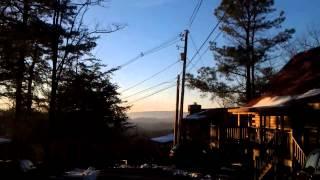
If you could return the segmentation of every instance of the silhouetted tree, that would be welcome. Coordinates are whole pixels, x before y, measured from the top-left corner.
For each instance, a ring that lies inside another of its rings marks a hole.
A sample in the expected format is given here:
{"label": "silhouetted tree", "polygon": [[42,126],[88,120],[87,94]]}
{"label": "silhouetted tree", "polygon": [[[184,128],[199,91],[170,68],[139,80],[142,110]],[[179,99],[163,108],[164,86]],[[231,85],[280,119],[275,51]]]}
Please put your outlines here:
{"label": "silhouetted tree", "polygon": [[100,0],[94,1],[89,0],[85,0],[77,2],[77,3],[70,0],[56,0],[51,3],[52,15],[52,22],[51,24],[52,28],[51,51],[51,74],[49,110],[49,122],[51,122],[55,119],[56,105],[56,101],[57,91],[61,77],[66,65],[75,63],[80,57],[85,56],[91,56],[91,51],[96,45],[95,41],[98,37],[97,34],[109,33],[114,32],[122,28],[122,25],[115,25],[107,29],[95,29],[91,30],[83,24],[83,19],[89,7],[96,5],[98,5],[104,1]]}
{"label": "silhouetted tree", "polygon": [[47,16],[45,9],[46,6],[45,1],[39,0],[32,1],[26,0],[18,0],[14,1],[1,1],[0,7],[1,11],[0,17],[1,41],[2,48],[1,49],[2,56],[1,57],[1,67],[0,65],[1,72],[6,74],[2,80],[6,82],[2,84],[6,89],[6,93],[4,95],[9,98],[14,98],[15,109],[16,113],[16,119],[20,119],[23,115],[26,109],[31,109],[31,104],[32,84],[32,80],[39,79],[36,75],[40,73],[33,74],[35,67],[38,71],[38,63],[43,63],[43,58],[41,57],[44,53],[44,49],[47,44],[50,34],[47,33],[50,28],[42,19]]}
{"label": "silhouetted tree", "polygon": [[291,41],[283,45],[283,48],[286,53],[285,56],[288,56],[284,58],[286,58],[289,59],[300,52],[306,51],[313,48],[320,47],[320,30],[318,27],[318,26],[313,25],[309,25],[306,30],[303,34],[295,38]]}
{"label": "silhouetted tree", "polygon": [[74,132],[70,135],[75,135],[84,138],[90,138],[104,140],[109,139],[114,135],[119,135],[126,126],[127,117],[125,113],[127,108],[120,105],[122,102],[118,96],[117,87],[116,85],[110,82],[111,71],[107,72],[102,72],[100,63],[93,62],[91,63],[85,62],[72,66],[74,67],[63,73],[63,77],[57,93],[57,114],[60,118],[57,118],[58,125],[55,132],[61,133],[61,127],[69,124],[69,128],[65,129],[65,132]]}
{"label": "silhouetted tree", "polygon": [[[127,108],[120,106],[121,101],[117,96],[117,87],[109,81],[112,70],[108,72],[103,72],[91,52],[96,46],[96,41],[100,34],[115,32],[125,26],[116,24],[103,29],[90,28],[84,24],[84,17],[90,7],[101,4],[104,0],[82,0],[78,1],[66,0],[55,0],[51,1],[41,0],[5,0],[0,2],[0,98],[7,98],[13,102],[15,115],[15,126],[14,131],[15,140],[22,142],[28,137],[22,131],[31,129],[32,119],[41,119],[48,114],[49,130],[47,136],[41,138],[46,140],[46,151],[48,155],[51,135],[55,128],[53,125],[60,124],[63,128],[69,117],[74,120],[79,119],[88,124],[82,127],[93,133],[102,133],[119,134],[119,130],[125,127],[126,116],[125,112]],[[70,96],[77,88],[82,89],[80,96]],[[56,113],[65,121],[56,122]],[[36,118],[36,110],[39,110],[38,114],[40,118]],[[86,97],[83,101],[79,101],[81,96]],[[81,122],[75,123],[80,126]],[[64,98],[68,93],[68,98]],[[71,107],[77,105],[75,109]]]}
{"label": "silhouetted tree", "polygon": [[215,15],[221,22],[220,28],[229,42],[227,46],[219,47],[215,43],[211,43],[211,48],[214,53],[217,67],[215,68],[205,67],[200,69],[197,77],[190,74],[188,75],[190,87],[199,89],[204,92],[212,93],[214,97],[225,99],[224,105],[230,105],[240,103],[247,102],[259,94],[264,83],[265,78],[271,75],[274,70],[272,63],[269,63],[276,55],[275,51],[279,45],[287,41],[295,31],[292,29],[286,29],[280,32],[275,30],[281,28],[281,24],[285,21],[284,13],[282,10],[277,16],[273,0],[222,0],[221,4],[215,10]]}

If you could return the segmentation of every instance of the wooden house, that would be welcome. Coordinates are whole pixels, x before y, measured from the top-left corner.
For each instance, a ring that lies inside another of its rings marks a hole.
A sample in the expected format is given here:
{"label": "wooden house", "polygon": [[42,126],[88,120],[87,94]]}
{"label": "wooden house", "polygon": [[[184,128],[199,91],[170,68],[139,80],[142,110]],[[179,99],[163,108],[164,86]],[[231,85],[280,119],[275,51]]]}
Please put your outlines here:
{"label": "wooden house", "polygon": [[220,127],[213,127],[212,132],[220,131],[218,135],[213,133],[213,139],[224,137],[222,144],[229,140],[237,141],[248,145],[243,150],[252,154],[252,165],[257,171],[257,175],[260,179],[269,171],[283,171],[287,170],[293,172],[299,169],[304,165],[307,154],[316,148],[320,148],[320,47],[295,55],[270,81],[268,88],[262,96],[250,102],[244,107],[229,109],[228,112],[236,116],[237,122],[233,126],[217,125]]}
{"label": "wooden house", "polygon": [[[185,118],[184,119],[183,127],[184,137],[183,139],[192,143],[206,145],[218,142],[213,139],[212,138],[212,133],[217,133],[211,131],[214,129],[210,128],[216,124],[222,125],[228,125],[232,124],[233,114],[229,113],[227,108],[215,108],[213,109],[202,109],[196,112],[189,111],[189,115]],[[196,105],[189,105],[190,109]]]}
{"label": "wooden house", "polygon": [[208,109],[188,116],[186,120],[199,119],[206,119],[205,123],[210,124],[210,135],[209,142],[213,148],[221,149],[221,151],[228,151],[228,147],[231,148],[230,153],[236,148],[241,151],[240,156],[247,157],[242,161],[250,161],[249,166],[254,170],[256,179],[261,179],[271,173],[280,175],[285,178],[287,174],[292,174],[300,169],[304,165],[307,154],[316,148],[320,148],[320,47],[298,54],[291,59],[269,82],[267,90],[258,98],[251,101],[244,107],[224,109]]}

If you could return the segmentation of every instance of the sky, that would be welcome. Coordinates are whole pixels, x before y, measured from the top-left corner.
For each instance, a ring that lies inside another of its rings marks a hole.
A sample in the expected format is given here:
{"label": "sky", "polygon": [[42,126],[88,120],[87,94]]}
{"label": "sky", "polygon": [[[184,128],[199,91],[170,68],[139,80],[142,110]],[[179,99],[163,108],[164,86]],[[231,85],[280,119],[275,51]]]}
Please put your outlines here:
{"label": "sky", "polygon": [[[107,28],[113,23],[126,25],[125,28],[116,32],[104,35],[98,40],[96,49],[92,52],[106,64],[110,68],[118,66],[146,51],[151,49],[176,36],[188,28],[190,32],[188,50],[188,59],[194,55],[196,47],[200,46],[217,22],[216,18],[213,14],[214,9],[219,5],[220,0],[203,0],[203,3],[191,27],[188,27],[188,23],[193,10],[199,0],[109,0],[104,7],[95,7],[90,9],[86,16],[86,23],[91,27],[95,27],[98,23],[100,28]],[[181,72],[182,68],[182,60],[166,71],[132,89],[122,92],[126,89],[142,81],[172,64],[180,59],[180,54],[183,50],[183,42],[179,41],[169,47],[150,55],[144,56],[133,63],[114,73],[112,77],[112,82],[116,83],[119,87],[120,96],[132,106],[130,112],[153,111],[175,111],[176,88],[174,87],[145,99],[137,101],[138,99],[149,95],[166,87],[174,85],[177,74]],[[296,32],[295,36],[300,36],[304,34],[308,26],[320,25],[317,20],[320,16],[320,0],[275,0],[275,8],[278,10],[284,10],[287,19],[283,25],[284,28],[295,28]],[[196,102],[204,108],[211,108],[218,107],[217,103],[210,99],[210,95],[204,96],[200,92],[186,88],[184,111],[187,111],[187,105],[192,104]],[[214,66],[215,64],[212,52],[209,51],[203,55],[201,59],[195,58],[194,62],[196,63],[193,69],[187,68],[187,72],[194,73],[202,66]],[[171,81],[153,89],[126,99],[124,98],[137,92],[167,81]],[[224,37],[220,36],[216,41],[218,45],[225,43]],[[217,30],[212,35],[211,40],[215,38],[219,31]],[[206,46],[200,53],[204,51]]]}

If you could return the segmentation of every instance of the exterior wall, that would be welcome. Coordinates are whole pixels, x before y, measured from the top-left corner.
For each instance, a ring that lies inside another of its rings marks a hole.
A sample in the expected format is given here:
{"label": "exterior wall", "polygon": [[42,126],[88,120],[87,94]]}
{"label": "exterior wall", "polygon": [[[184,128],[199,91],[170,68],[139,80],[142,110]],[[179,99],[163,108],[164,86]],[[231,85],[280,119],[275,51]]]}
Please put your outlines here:
{"label": "exterior wall", "polygon": [[262,127],[270,129],[281,129],[288,130],[292,129],[289,118],[288,116],[283,116],[265,115],[261,115],[257,113],[254,113],[252,116],[251,123],[251,127],[255,128],[259,128]]}
{"label": "exterior wall", "polygon": [[[261,173],[261,170],[268,166],[274,167],[276,172],[287,171],[291,172],[301,169],[305,161],[306,156],[312,149],[320,147],[320,122],[318,118],[320,117],[320,112],[318,108],[318,103],[309,105],[309,108],[303,105],[294,106],[284,110],[282,108],[278,110],[274,109],[258,112],[239,112],[235,111],[219,122],[211,125],[210,133],[211,147],[220,149],[221,151],[225,151],[231,144],[238,145],[237,148],[243,150],[243,155],[248,154],[250,155],[249,161],[252,161],[252,167],[257,170],[257,174]],[[232,148],[236,148],[233,145],[230,152],[232,152]]]}
{"label": "exterior wall", "polygon": [[[211,146],[225,151],[228,146],[231,144],[229,143],[238,144],[238,149],[242,151],[242,155],[250,158],[246,160],[253,162],[251,168],[256,169],[258,176],[264,168],[268,166],[276,166],[275,163],[286,168],[288,170],[294,168],[293,159],[293,152],[292,129],[290,124],[290,120],[288,116],[266,115],[252,112],[244,113],[236,113],[232,115],[229,123],[224,123],[217,125],[211,125]],[[296,153],[298,148],[296,148]]]}
{"label": "exterior wall", "polygon": [[197,144],[209,144],[210,140],[210,129],[209,122],[204,120],[205,121],[186,121],[185,124],[185,130],[186,136],[185,140],[192,143]]}

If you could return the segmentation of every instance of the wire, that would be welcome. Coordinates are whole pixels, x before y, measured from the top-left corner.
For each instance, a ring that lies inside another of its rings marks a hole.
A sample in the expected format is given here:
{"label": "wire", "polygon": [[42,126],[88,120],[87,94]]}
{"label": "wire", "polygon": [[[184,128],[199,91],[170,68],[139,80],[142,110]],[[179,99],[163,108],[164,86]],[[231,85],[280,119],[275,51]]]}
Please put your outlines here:
{"label": "wire", "polygon": [[155,92],[153,92],[153,93],[143,97],[137,99],[128,103],[129,104],[135,103],[139,101],[143,100],[147,98],[155,95],[160,93],[161,92],[176,86],[176,84],[172,85],[171,85],[165,88],[159,90]]}
{"label": "wire", "polygon": [[152,54],[161,50],[165,48],[169,47],[174,44],[178,42],[181,39],[177,39],[180,37],[180,33],[179,35],[172,38],[159,45],[144,52],[141,52],[140,54],[133,58],[122,64],[117,67],[118,70],[123,68],[124,67],[129,65],[143,57],[147,55]]}
{"label": "wire", "polygon": [[223,17],[224,19],[225,13],[223,16],[214,27],[209,34],[205,40],[205,42],[204,40],[200,47],[197,51],[193,56],[189,62],[188,61],[187,68],[190,64],[195,58],[199,53],[204,46],[210,38],[211,36],[218,27],[222,21]]}
{"label": "wire", "polygon": [[203,0],[199,0],[195,7],[191,16],[189,20],[189,23],[188,27],[190,28],[192,25],[194,21],[195,20],[201,6],[203,2]]}
{"label": "wire", "polygon": [[[202,61],[203,54],[204,56],[210,49],[209,45],[204,52],[200,55],[198,59],[195,63],[191,63],[191,65],[192,65],[188,71],[190,72],[197,64],[199,61]],[[216,41],[222,33],[222,31],[220,31],[214,39],[213,41]],[[192,42],[194,42],[192,39],[191,37]],[[194,44],[195,46],[195,43]]]}
{"label": "wire", "polygon": [[193,37],[191,33],[189,33],[192,44],[196,50],[197,49],[198,49]]}
{"label": "wire", "polygon": [[142,84],[147,81],[153,78],[169,69],[180,61],[180,60],[177,61],[169,65],[163,69],[154,74],[147,78],[141,81],[126,89],[121,92],[122,93],[127,91],[138,86],[138,85]]}
{"label": "wire", "polygon": [[[187,67],[188,67],[199,53],[204,46],[210,38],[211,36],[217,28],[222,21],[223,17],[224,19],[225,13],[223,16],[214,27],[200,47],[188,63]],[[121,92],[122,93],[136,87],[137,86],[151,79],[161,73],[167,70],[174,65],[179,62],[179,60],[172,64],[171,64],[165,68],[149,77],[142,81],[126,89]],[[203,0],[200,0],[198,4],[196,6],[189,20],[189,27],[191,27],[196,17],[203,2]],[[149,97],[157,94],[163,91],[173,87],[177,85],[174,85],[167,87],[155,92],[151,94],[135,100],[129,103],[134,103],[138,101],[140,101]],[[133,96],[149,90],[158,86],[159,85],[157,85],[138,92],[127,97],[125,98],[131,97]],[[148,50],[152,52],[155,48],[156,51],[158,48],[160,49],[163,47],[161,46]],[[199,59],[209,50],[209,46],[208,49],[201,55]],[[125,63],[125,65],[133,63],[129,61],[128,63]],[[221,34],[219,33],[215,39]],[[194,42],[192,38],[192,40],[196,48],[196,46]],[[163,85],[165,82],[159,84]],[[193,64],[193,68],[196,64]],[[140,57],[141,55],[143,56],[145,54],[141,54]],[[134,58],[133,62],[136,61]]]}
{"label": "wire", "polygon": [[[199,55],[200,51],[199,53],[198,48],[191,34],[190,33],[190,38],[193,45],[195,49],[196,53],[196,55]],[[192,62],[189,63],[194,64]],[[200,56],[200,58],[201,58],[201,57]]]}
{"label": "wire", "polygon": [[174,79],[177,79],[175,78],[173,79],[170,79],[170,80],[159,83],[153,86],[148,88],[135,93],[127,96],[122,99],[127,99],[133,96],[146,92],[150,90],[158,87],[164,84],[172,83]]}
{"label": "wire", "polygon": [[[151,54],[155,52],[159,51],[176,43],[177,42],[181,40],[179,39],[177,39],[177,37],[171,41],[169,41],[166,43],[165,43],[161,46],[159,46],[147,51],[144,53],[142,54],[146,55]],[[180,38],[180,35],[179,36]]]}
{"label": "wire", "polygon": [[194,63],[191,63],[192,66],[188,69],[188,72],[192,72],[190,71],[193,70],[193,68],[195,68],[199,61],[200,62],[201,61],[203,56],[209,51],[210,47],[207,47],[205,51],[200,55],[199,56],[198,60]]}

